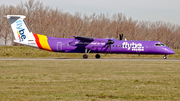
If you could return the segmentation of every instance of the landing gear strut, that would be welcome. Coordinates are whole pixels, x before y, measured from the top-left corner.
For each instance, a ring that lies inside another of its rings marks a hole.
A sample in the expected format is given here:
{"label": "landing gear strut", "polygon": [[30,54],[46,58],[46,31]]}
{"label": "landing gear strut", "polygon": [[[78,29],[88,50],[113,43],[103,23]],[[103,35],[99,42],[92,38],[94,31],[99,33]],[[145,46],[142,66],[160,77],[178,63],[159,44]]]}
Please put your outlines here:
{"label": "landing gear strut", "polygon": [[167,58],[166,54],[164,57],[163,55],[163,59],[167,59]]}
{"label": "landing gear strut", "polygon": [[96,59],[99,59],[101,57],[99,56],[101,55],[97,54],[95,55]]}
{"label": "landing gear strut", "polygon": [[85,49],[85,54],[83,55],[83,59],[87,59],[88,57],[88,52],[89,54],[91,50],[88,51],[88,49]]}

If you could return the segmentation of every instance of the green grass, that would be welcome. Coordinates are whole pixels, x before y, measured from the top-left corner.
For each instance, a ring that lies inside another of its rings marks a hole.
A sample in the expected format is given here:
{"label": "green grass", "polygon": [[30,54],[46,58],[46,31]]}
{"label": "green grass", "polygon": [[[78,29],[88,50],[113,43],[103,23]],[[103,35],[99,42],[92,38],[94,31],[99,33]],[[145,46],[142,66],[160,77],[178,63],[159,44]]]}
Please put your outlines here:
{"label": "green grass", "polygon": [[[47,51],[34,48],[25,46],[0,46],[0,58],[82,58],[83,53],[61,53],[51,52]],[[142,55],[138,56],[137,54],[110,54],[104,55],[106,54],[101,54],[101,58],[157,58],[162,59],[163,57],[163,55]],[[172,55],[168,55],[168,59],[172,59],[176,58],[180,59],[180,50],[174,50],[176,53]],[[95,54],[89,54],[89,58],[95,58]]]}
{"label": "green grass", "polygon": [[124,100],[129,100],[133,101],[140,100],[180,100],[180,61],[120,61],[112,60],[114,61],[102,60],[80,60],[52,60],[40,61],[42,60],[34,61],[28,61],[24,60],[22,61],[0,60],[0,100],[19,100],[17,101],[25,100],[34,100],[32,101],[44,100],[48,101],[53,100],[77,101],[81,100],[88,101],[100,101],[105,100],[109,101],[111,100],[115,101]]}

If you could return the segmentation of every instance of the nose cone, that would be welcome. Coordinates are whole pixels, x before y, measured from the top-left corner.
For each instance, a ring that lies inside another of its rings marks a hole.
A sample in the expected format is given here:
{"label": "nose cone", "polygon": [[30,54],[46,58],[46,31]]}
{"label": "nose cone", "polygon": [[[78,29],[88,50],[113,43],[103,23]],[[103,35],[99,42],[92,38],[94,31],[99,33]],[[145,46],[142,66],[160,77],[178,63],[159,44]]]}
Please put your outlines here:
{"label": "nose cone", "polygon": [[167,47],[166,48],[162,48],[164,49],[164,53],[167,54],[175,54],[175,52],[171,49]]}

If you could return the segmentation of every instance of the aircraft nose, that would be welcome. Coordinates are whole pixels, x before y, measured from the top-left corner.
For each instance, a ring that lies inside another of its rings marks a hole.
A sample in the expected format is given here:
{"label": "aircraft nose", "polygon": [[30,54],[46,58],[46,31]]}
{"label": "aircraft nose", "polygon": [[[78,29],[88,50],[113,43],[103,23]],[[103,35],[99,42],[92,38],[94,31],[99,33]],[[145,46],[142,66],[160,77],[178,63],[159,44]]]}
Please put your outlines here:
{"label": "aircraft nose", "polygon": [[168,48],[164,48],[166,54],[175,54],[175,52],[171,49],[167,47]]}

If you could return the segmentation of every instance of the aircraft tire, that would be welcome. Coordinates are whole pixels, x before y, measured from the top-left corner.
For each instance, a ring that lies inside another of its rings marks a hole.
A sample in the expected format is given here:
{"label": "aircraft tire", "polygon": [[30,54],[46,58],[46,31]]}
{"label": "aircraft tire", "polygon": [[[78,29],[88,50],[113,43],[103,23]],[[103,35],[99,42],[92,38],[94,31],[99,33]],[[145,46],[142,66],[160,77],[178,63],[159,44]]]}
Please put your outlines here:
{"label": "aircraft tire", "polygon": [[87,59],[88,57],[87,53],[86,55],[85,53],[83,56],[83,59]]}
{"label": "aircraft tire", "polygon": [[167,56],[164,56],[163,59],[167,59]]}
{"label": "aircraft tire", "polygon": [[95,55],[96,59],[99,59],[101,56],[98,54]]}

